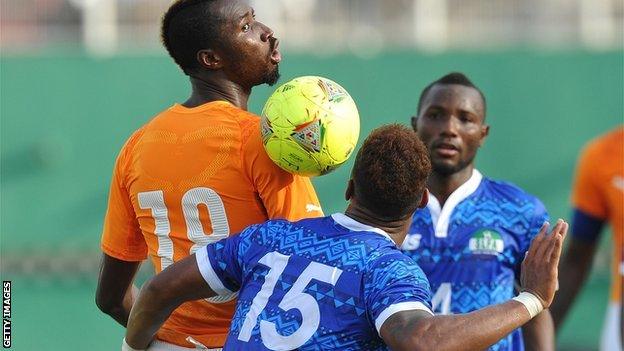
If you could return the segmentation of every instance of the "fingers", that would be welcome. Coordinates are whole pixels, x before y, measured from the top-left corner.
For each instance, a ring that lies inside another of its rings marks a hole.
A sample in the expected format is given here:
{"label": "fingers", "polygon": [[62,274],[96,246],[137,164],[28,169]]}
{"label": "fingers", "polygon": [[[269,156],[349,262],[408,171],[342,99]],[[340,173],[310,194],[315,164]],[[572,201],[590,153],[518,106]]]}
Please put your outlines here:
{"label": "fingers", "polygon": [[561,229],[564,222],[563,220],[559,219],[556,223],[552,230],[550,235],[544,235],[542,239],[538,244],[536,249],[535,258],[541,261],[544,261],[548,259],[550,251],[552,247],[552,241],[555,235],[554,233],[558,233]]}
{"label": "fingers", "polygon": [[555,267],[558,267],[560,258],[562,253],[563,242],[564,242],[569,226],[568,222],[564,222],[560,230],[557,234],[555,238],[556,241],[549,259],[553,261]]}
{"label": "fingers", "polygon": [[[526,256],[530,256],[533,259],[544,262],[548,262],[561,255],[561,245],[568,229],[568,225],[564,220],[559,219],[549,235],[547,233],[549,224],[546,221],[533,241]],[[556,251],[559,256],[555,257],[553,256]]]}
{"label": "fingers", "polygon": [[565,234],[567,233],[568,223],[560,219],[549,237],[549,241],[547,250],[544,259],[548,260],[549,262],[555,260],[558,264],[558,260],[561,254],[562,249],[562,245],[564,238]]}
{"label": "fingers", "polygon": [[532,257],[536,257],[537,253],[542,245],[542,243],[545,237],[547,232],[550,225],[549,222],[544,222],[538,233],[534,239],[533,240],[526,254],[525,258],[528,256]]}

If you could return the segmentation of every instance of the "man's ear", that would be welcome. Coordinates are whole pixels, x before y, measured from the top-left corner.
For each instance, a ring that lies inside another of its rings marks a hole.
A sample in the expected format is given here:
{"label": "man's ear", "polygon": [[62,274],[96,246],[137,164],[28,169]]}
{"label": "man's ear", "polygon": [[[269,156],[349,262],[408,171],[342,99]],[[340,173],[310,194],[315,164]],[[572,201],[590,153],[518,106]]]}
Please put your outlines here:
{"label": "man's ear", "polygon": [[481,140],[480,138],[479,146],[482,146],[485,142],[489,134],[490,126],[484,124],[481,128]]}
{"label": "man's ear", "polygon": [[417,128],[418,116],[412,116],[411,119],[411,125],[414,131],[417,131]]}
{"label": "man's ear", "polygon": [[426,189],[425,189],[422,196],[420,204],[418,206],[419,209],[426,207],[428,203],[429,199],[429,191]]}
{"label": "man's ear", "polygon": [[347,187],[345,193],[345,199],[346,201],[350,201],[353,196],[354,192],[354,184],[353,179],[349,179]]}
{"label": "man's ear", "polygon": [[214,70],[222,68],[223,64],[221,57],[215,50],[211,49],[204,49],[197,52],[197,59],[201,67],[206,68],[204,69]]}

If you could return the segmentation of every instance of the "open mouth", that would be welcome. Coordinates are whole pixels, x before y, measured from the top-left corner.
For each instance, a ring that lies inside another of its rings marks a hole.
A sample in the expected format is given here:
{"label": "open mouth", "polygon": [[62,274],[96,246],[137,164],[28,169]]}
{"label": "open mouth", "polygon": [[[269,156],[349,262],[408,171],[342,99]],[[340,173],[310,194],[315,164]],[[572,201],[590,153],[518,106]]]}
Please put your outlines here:
{"label": "open mouth", "polygon": [[277,64],[281,62],[282,58],[281,53],[279,50],[279,40],[275,39],[272,46],[272,50],[270,55],[270,59],[273,64]]}
{"label": "open mouth", "polygon": [[450,143],[436,143],[433,148],[437,154],[443,157],[451,157],[457,155],[459,152],[459,148],[456,146]]}

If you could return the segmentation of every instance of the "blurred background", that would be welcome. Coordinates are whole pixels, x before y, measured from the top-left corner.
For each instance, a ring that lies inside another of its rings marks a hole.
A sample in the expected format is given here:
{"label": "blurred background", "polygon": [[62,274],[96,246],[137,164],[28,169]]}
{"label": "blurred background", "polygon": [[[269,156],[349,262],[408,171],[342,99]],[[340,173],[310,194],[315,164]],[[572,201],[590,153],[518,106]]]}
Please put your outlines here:
{"label": "blurred background", "polygon": [[[13,280],[13,350],[117,350],[124,330],[98,311],[93,301],[100,259],[99,240],[114,159],[127,136],[157,113],[174,103],[184,101],[190,92],[187,79],[167,56],[159,41],[159,21],[171,0],[0,0],[0,93],[1,149],[0,223],[2,280]],[[359,106],[362,120],[361,141],[373,127],[390,122],[408,123],[415,111],[419,93],[426,84],[451,71],[463,71],[481,88],[488,99],[488,121],[492,126],[490,137],[478,156],[477,167],[488,176],[509,180],[541,198],[553,217],[568,217],[570,189],[576,157],[586,141],[624,122],[624,2],[615,0],[252,0],[258,19],[272,27],[283,42],[282,82],[299,75],[322,75],[337,81],[349,90]],[[609,230],[604,234],[593,272],[557,343],[560,350],[597,350],[607,297],[610,238]],[[314,180],[327,214],[344,209],[342,197],[351,162],[334,173]],[[259,113],[272,88],[258,87],[252,96],[250,110]],[[140,283],[152,273],[147,263],[139,276]]]}

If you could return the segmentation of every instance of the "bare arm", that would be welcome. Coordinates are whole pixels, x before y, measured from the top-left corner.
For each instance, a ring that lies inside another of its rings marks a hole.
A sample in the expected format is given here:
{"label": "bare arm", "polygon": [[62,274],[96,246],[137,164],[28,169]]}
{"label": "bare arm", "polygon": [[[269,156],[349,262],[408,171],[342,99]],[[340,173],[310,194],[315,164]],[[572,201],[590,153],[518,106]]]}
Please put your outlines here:
{"label": "bare arm", "polygon": [[485,349],[531,319],[526,309],[521,303],[512,300],[503,304],[492,306],[466,314],[456,315],[446,315],[432,316],[425,312],[419,311],[405,311],[394,314],[384,323],[381,329],[381,336],[391,349],[399,351],[418,350],[480,350]]}
{"label": "bare arm", "polygon": [[566,268],[561,270],[560,281],[560,288],[551,309],[555,327],[558,330],[561,326],[569,310],[580,290],[584,284],[590,271],[596,249],[596,244],[579,240],[572,237],[569,242],[566,252],[561,262],[561,266]]}
{"label": "bare arm", "polygon": [[170,266],[147,282],[143,287],[137,300],[131,312],[126,333],[126,341],[128,345],[136,349],[145,349],[152,340],[155,334],[173,311],[184,302],[216,296],[215,292],[211,290],[199,271],[195,255],[192,255]]}
{"label": "bare arm", "polygon": [[525,350],[530,351],[555,351],[555,337],[553,320],[549,309],[543,311],[522,327]]}
{"label": "bare arm", "polygon": [[133,284],[134,277],[140,266],[141,262],[132,262],[120,260],[105,254],[103,254],[96,293],[96,304],[101,311],[107,314],[123,326],[126,327],[131,309],[135,298],[138,293],[138,289]]}
{"label": "bare arm", "polygon": [[[439,351],[484,349],[493,344],[515,329],[528,322],[531,318],[527,308],[522,303],[512,300],[505,303],[485,308],[468,314],[443,316],[433,316],[421,311],[405,311],[393,314],[382,326],[379,334],[394,351],[411,350],[435,350]],[[557,284],[557,270],[563,240],[567,232],[567,223],[559,221],[550,235],[546,234],[547,226],[543,227],[533,242],[522,265],[521,281],[523,290],[531,293],[540,300],[541,305],[546,309],[552,302]]]}

